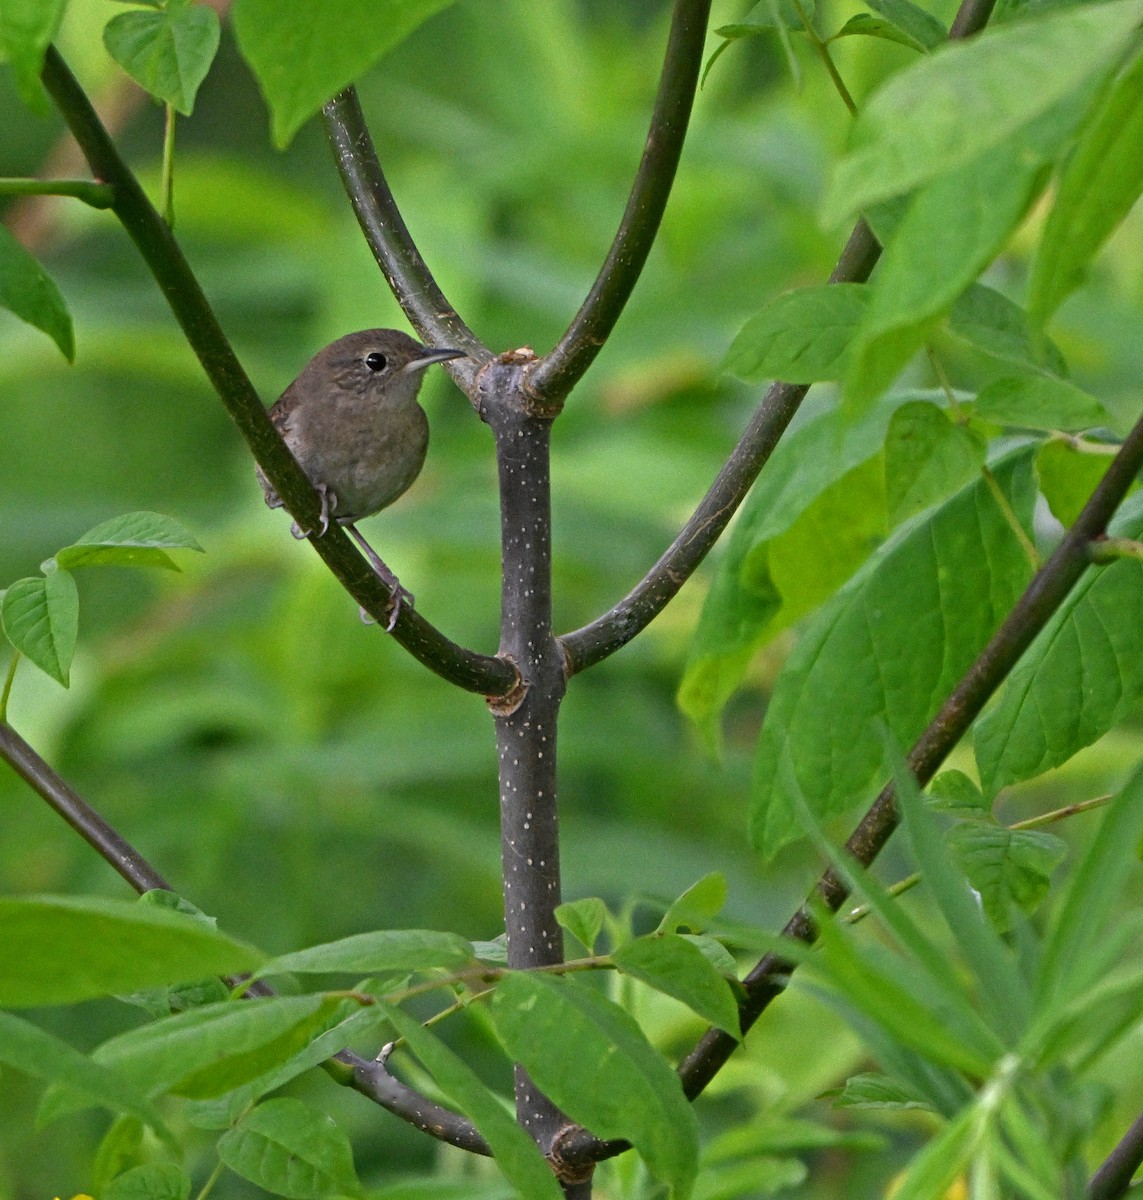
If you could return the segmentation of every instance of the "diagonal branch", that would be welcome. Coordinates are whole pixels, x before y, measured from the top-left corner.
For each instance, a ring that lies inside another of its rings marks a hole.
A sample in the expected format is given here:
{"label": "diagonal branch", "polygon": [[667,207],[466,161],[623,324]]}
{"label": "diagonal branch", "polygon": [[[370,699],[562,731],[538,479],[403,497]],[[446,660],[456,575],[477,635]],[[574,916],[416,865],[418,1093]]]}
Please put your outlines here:
{"label": "diagonal branch", "polygon": [[676,0],[664,63],[645,147],[628,202],[609,253],[584,303],[558,344],[529,373],[527,386],[532,396],[558,406],[593,362],[619,318],[633,290],[655,240],[679,162],[701,66],[710,0]]}
{"label": "diagonal branch", "polygon": [[[42,79],[80,146],[97,180],[114,188],[113,209],[154,276],[216,392],[289,512],[304,529],[318,527],[321,500],[273,427],[259,397],[231,347],[178,244],[115,147],[88,98],[56,50],[49,47]],[[403,606],[392,636],[422,663],[455,685],[476,693],[504,695],[516,684],[517,673],[509,662],[458,647],[409,606]],[[354,599],[378,621],[387,621],[391,594],[353,546],[343,529],[332,524],[325,536],[311,540],[316,551]]]}
{"label": "diagonal branch", "polygon": [[448,364],[453,375],[469,394],[478,368],[492,357],[487,347],[480,341],[447,300],[412,239],[384,175],[354,87],[350,86],[326,103],[322,111],[327,134],[341,178],[366,239],[399,304],[423,340],[428,344],[465,350],[469,357]]}
{"label": "diagonal branch", "polygon": [[[571,673],[577,673],[603,660],[629,642],[667,606],[716,543],[775,448],[809,390],[809,386],[777,382],[770,386],[743,436],[695,512],[663,555],[631,592],[607,612],[588,625],[561,637]],[[864,219],[859,221],[853,230],[829,282],[862,282],[867,279],[882,250]]]}
{"label": "diagonal branch", "polygon": [[1143,1114],[1132,1123],[1127,1132],[1100,1166],[1090,1180],[1087,1191],[1088,1200],[1115,1200],[1126,1193],[1133,1177],[1143,1160]]}
{"label": "diagonal branch", "polygon": [[[0,757],[129,883],[140,894],[152,890],[175,891],[162,875],[64,780],[9,723],[0,721]],[[350,1071],[339,1070],[335,1075],[384,1108],[440,1140],[474,1153],[488,1155],[491,1151],[470,1121],[427,1099],[389,1074],[383,1058],[370,1061],[344,1050],[334,1057]],[[266,996],[275,994],[268,986],[256,980],[242,994]]]}

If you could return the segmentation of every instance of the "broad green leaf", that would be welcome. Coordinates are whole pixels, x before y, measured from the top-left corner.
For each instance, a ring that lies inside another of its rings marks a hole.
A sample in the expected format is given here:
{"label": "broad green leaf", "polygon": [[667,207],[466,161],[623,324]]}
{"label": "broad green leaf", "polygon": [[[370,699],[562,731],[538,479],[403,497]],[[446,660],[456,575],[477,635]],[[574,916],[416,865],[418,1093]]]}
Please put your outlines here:
{"label": "broad green leaf", "polygon": [[210,974],[229,974],[254,969],[263,958],[262,953],[178,913],[145,908],[131,902],[103,899],[46,896],[20,899],[0,899],[0,1004],[12,1007],[64,1004],[155,985],[197,979]]}
{"label": "broad green leaf", "polygon": [[117,1072],[95,1062],[66,1043],[25,1020],[12,1014],[0,1011],[0,1062],[33,1077],[66,1086],[71,1091],[80,1093],[87,1102],[97,1104],[114,1112],[130,1114],[151,1127],[166,1141],[173,1144],[173,1137],[144,1093],[134,1083]]}
{"label": "broad green leaf", "polygon": [[886,248],[870,286],[870,300],[851,349],[845,380],[847,401],[859,409],[888,386],[925,340],[933,326],[1000,251],[1048,180],[1045,165],[1058,150],[1077,119],[1074,100],[1051,110],[1034,123],[954,171],[936,177],[910,199]]}
{"label": "broad green leaf", "polygon": [[612,959],[619,970],[684,1003],[697,1014],[737,1039],[741,1037],[737,1003],[727,980],[715,969],[697,946],[676,934],[652,934],[627,943],[613,953]]}
{"label": "broad green leaf", "polygon": [[233,23],[240,50],[254,71],[270,108],[274,142],[284,149],[302,124],[336,93],[354,81],[431,16],[452,4],[453,0],[309,0],[304,4],[283,4],[276,0],[236,0],[233,9]]}
{"label": "broad green leaf", "polygon": [[972,39],[946,44],[897,73],[866,102],[853,126],[852,151],[838,164],[824,204],[824,221],[833,225],[879,201],[909,191],[940,176],[952,174],[995,147],[1069,95],[1110,64],[1123,51],[1143,11],[1141,0],[1112,0],[984,31]]}
{"label": "broad green leaf", "polygon": [[996,423],[1045,430],[1077,431],[1108,423],[1111,419],[1102,404],[1094,397],[1068,382],[1040,375],[1000,378],[987,385],[979,394],[975,408],[976,416]]}
{"label": "broad green leaf", "polygon": [[900,44],[924,53],[928,47],[887,19],[866,13],[857,13],[849,18],[846,22],[828,41],[833,41],[844,37],[857,36],[874,37]]}
{"label": "broad green leaf", "polygon": [[16,649],[47,674],[66,687],[69,683],[70,671],[78,634],[78,593],[73,576],[67,570],[49,569],[45,575],[18,580],[6,589],[0,601],[0,616],[6,636]]}
{"label": "broad green leaf", "polygon": [[258,972],[259,976],[287,973],[314,973],[351,972],[365,974],[441,969],[457,969],[471,963],[474,957],[473,945],[456,934],[426,930],[382,930],[350,936],[337,941],[278,956],[265,963]]}
{"label": "broad green leaf", "polygon": [[868,6],[924,50],[933,50],[948,39],[948,31],[943,24],[923,8],[909,0],[867,0]]}
{"label": "broad green leaf", "polygon": [[892,413],[916,393],[885,398],[851,422],[837,408],[825,409],[782,440],[738,516],[705,603],[678,695],[679,708],[694,722],[712,747],[718,746],[718,715],[738,686],[756,649],[829,596],[861,565],[888,531],[884,494],[884,469],[879,454]]}
{"label": "broad green leaf", "polygon": [[[880,776],[883,750],[873,725],[881,721],[899,742],[908,743],[921,731],[1018,598],[1031,571],[1022,545],[983,479],[962,490],[922,520],[900,530],[813,619],[787,661],[772,693],[756,751],[751,826],[753,842],[766,858],[802,832],[797,805],[802,802],[817,819],[857,806]],[[1029,523],[1034,496],[1030,448],[1019,448],[993,464],[993,472],[1023,524]]]}
{"label": "broad green leaf", "polygon": [[1039,370],[1062,376],[1066,374],[1066,364],[1058,348],[1047,335],[1033,328],[1024,309],[993,288],[977,283],[972,285],[955,301],[948,314],[948,328],[950,333],[991,357],[1015,364],[1027,370]]}
{"label": "broad green leaf", "polygon": [[1112,462],[1112,454],[1084,452],[1075,448],[1063,439],[1050,439],[1038,451],[1036,463],[1041,490],[1053,515],[1067,528],[1072,525]]}
{"label": "broad green leaf", "polygon": [[[1008,678],[998,702],[980,717],[974,728],[975,753],[982,784],[989,794],[1063,763],[1082,747],[1092,744],[1133,710],[1143,692],[1143,562],[1124,558],[1107,566],[1089,569],[1026,652]],[[1143,533],[1143,501],[1137,495],[1126,502],[1110,529],[1115,536],[1138,537]]]}
{"label": "broad green leaf", "polygon": [[885,446],[886,493],[891,524],[900,524],[978,477],[985,458],[985,441],[972,431],[951,421],[946,413],[932,404],[916,402],[900,407],[891,420]]}
{"label": "broad green leaf", "polygon": [[1029,830],[1010,830],[998,825],[969,822],[959,824],[949,831],[947,840],[955,858],[979,897],[985,912],[996,930],[1004,934],[1009,931],[1020,914],[1029,914],[1039,907],[1050,891],[1051,874],[1066,854],[1066,844],[1050,834]]}
{"label": "broad green leaf", "polygon": [[697,1166],[697,1122],[674,1069],[650,1045],[634,1020],[615,1004],[577,981],[517,972],[504,979],[495,990],[490,1011],[495,1028],[512,1058],[522,1064],[540,1089],[568,1115],[604,1138],[623,1138],[631,1142],[655,1177],[672,1185],[679,1200],[689,1197]]}
{"label": "broad green leaf", "polygon": [[[525,1200],[559,1200],[563,1192],[533,1141],[516,1122],[499,1099],[491,1092],[470,1067],[435,1035],[397,1007],[380,1001],[380,1006],[438,1085],[459,1109],[468,1116],[488,1143],[501,1170]],[[504,984],[496,989],[497,997]]]}
{"label": "broad green leaf", "polygon": [[670,904],[656,930],[657,933],[676,933],[684,929],[693,933],[701,933],[725,905],[727,898],[727,885],[725,876],[719,872],[712,872],[699,879]]}
{"label": "broad green leaf", "polygon": [[1043,323],[1082,280],[1084,269],[1143,192],[1143,54],[1137,53],[1132,63],[1101,97],[1093,113],[1086,119],[1073,152],[1064,164],[1052,208],[1032,268],[1029,289],[1029,310],[1034,320]]}
{"label": "broad green leaf", "polygon": [[695,946],[720,975],[725,978],[737,978],[737,964],[734,957],[723,943],[710,936],[691,934],[682,934],[683,939]]}
{"label": "broad green leaf", "polygon": [[196,94],[209,69],[219,45],[220,33],[218,16],[212,8],[185,0],[170,0],[159,11],[130,11],[111,18],[104,30],[104,44],[112,58],[150,94],[185,115],[192,113]]}
{"label": "broad green leaf", "polygon": [[887,1075],[878,1073],[862,1073],[847,1080],[843,1088],[836,1093],[827,1093],[835,1106],[869,1109],[927,1109],[931,1107],[924,1098],[905,1085]]}
{"label": "broad green leaf", "polygon": [[144,1126],[141,1120],[134,1115],[120,1114],[111,1123],[106,1133],[100,1141],[92,1164],[90,1176],[93,1195],[101,1195],[113,1179],[121,1174],[138,1160],[144,1137]]}
{"label": "broad green leaf", "polygon": [[47,113],[49,106],[40,79],[46,49],[55,37],[65,5],[65,0],[0,0],[0,55],[7,59],[14,73],[17,89],[24,102],[40,114]]}
{"label": "broad green leaf", "polygon": [[0,307],[7,309],[20,319],[48,334],[69,362],[74,361],[75,347],[72,320],[63,297],[54,281],[47,275],[35,258],[24,249],[4,226],[0,225]]}
{"label": "broad green leaf", "polygon": [[191,1180],[181,1168],[173,1163],[152,1163],[135,1167],[116,1177],[101,1193],[102,1200],[188,1200],[191,1189]]}
{"label": "broad green leaf", "polygon": [[241,1119],[236,1127],[226,1132],[218,1141],[218,1156],[234,1173],[275,1195],[296,1200],[323,1200],[331,1196],[362,1196],[363,1191],[355,1170],[349,1138],[329,1116],[294,1098],[277,1098],[266,1101]]}
{"label": "broad green leaf", "polygon": [[929,786],[929,794],[936,809],[964,820],[983,821],[990,824],[994,822],[989,800],[969,777],[959,770],[950,769],[939,773]]}
{"label": "broad green leaf", "polygon": [[178,566],[165,551],[171,549],[186,549],[202,552],[203,548],[181,524],[172,518],[153,512],[139,511],[125,514],[97,525],[54,556],[54,560],[59,566],[70,570],[85,566],[104,565],[143,567],[158,567],[179,571]]}
{"label": "broad green leaf", "polygon": [[736,336],[722,364],[723,370],[749,381],[783,380],[790,383],[805,384],[841,378],[845,371],[848,349],[866,310],[869,294],[865,284],[832,284],[804,288],[779,296],[748,321]]}
{"label": "broad green leaf", "polygon": [[603,927],[607,913],[606,906],[600,898],[589,897],[561,904],[555,909],[555,916],[558,923],[584,946],[589,954],[594,953],[595,943]]}

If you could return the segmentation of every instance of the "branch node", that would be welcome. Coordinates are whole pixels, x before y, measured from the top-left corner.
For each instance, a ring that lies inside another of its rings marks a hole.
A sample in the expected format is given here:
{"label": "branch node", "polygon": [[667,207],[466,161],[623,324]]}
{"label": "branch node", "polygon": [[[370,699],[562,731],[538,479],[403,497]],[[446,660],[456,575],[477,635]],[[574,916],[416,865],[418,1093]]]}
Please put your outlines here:
{"label": "branch node", "polygon": [[520,708],[529,690],[529,685],[520,674],[518,666],[510,655],[503,655],[499,657],[513,667],[516,673],[516,681],[510,689],[502,695],[487,695],[485,699],[487,706],[494,716],[503,717],[512,715]]}
{"label": "branch node", "polygon": [[591,1179],[595,1165],[594,1161],[580,1159],[576,1161],[570,1161],[563,1156],[562,1149],[564,1141],[582,1135],[582,1126],[570,1123],[558,1130],[553,1139],[547,1155],[548,1161],[557,1177],[562,1183],[575,1185],[585,1183]]}

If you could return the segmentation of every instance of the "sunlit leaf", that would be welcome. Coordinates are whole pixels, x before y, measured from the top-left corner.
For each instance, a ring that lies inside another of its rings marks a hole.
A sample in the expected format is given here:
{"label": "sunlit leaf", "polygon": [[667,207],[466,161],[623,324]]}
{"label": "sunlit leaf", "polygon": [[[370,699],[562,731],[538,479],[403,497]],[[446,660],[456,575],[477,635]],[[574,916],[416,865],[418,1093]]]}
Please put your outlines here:
{"label": "sunlit leaf", "polygon": [[595,943],[603,927],[607,911],[603,901],[594,896],[560,904],[555,911],[556,918],[560,925],[571,934],[587,949],[588,953],[594,953]]}
{"label": "sunlit leaf", "polygon": [[124,514],[97,525],[54,556],[54,561],[68,570],[84,566],[107,565],[163,568],[178,571],[178,566],[165,551],[169,549],[186,549],[202,552],[203,548],[181,524],[172,518],[153,512],[140,511]]}
{"label": "sunlit leaf", "polygon": [[0,602],[0,616],[6,636],[15,648],[43,671],[66,687],[69,683],[70,670],[78,635],[78,592],[74,579],[67,570],[49,569],[45,575],[18,580],[6,589]]}
{"label": "sunlit leaf", "polygon": [[257,974],[352,972],[362,974],[460,968],[472,962],[474,957],[472,944],[455,934],[428,930],[382,930],[350,936],[337,941],[278,956],[264,964]]}
{"label": "sunlit leaf", "polygon": [[676,933],[684,929],[693,933],[700,933],[725,905],[727,898],[727,883],[724,875],[719,872],[712,872],[698,880],[671,903],[660,922],[656,932],[663,933]]}
{"label": "sunlit leaf", "polygon": [[684,1003],[696,1013],[736,1038],[740,1036],[738,1006],[728,982],[711,964],[698,947],[680,936],[672,934],[653,934],[632,941],[614,951],[612,958],[619,970]]}
{"label": "sunlit leaf", "polygon": [[1075,431],[1109,423],[1110,419],[1106,410],[1096,398],[1067,382],[1041,375],[999,378],[985,387],[978,396],[975,410],[977,417],[997,423],[1046,430]]}

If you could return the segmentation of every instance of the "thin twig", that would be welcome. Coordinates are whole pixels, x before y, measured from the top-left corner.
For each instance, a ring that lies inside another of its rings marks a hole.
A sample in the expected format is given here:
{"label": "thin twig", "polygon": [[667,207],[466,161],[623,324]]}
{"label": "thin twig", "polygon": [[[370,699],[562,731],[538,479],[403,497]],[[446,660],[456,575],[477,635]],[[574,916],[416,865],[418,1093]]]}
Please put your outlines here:
{"label": "thin twig", "polygon": [[799,0],[791,0],[801,22],[804,30],[822,61],[838,94],[852,116],[856,117],[858,112],[856,103],[840,75],[827,44],[820,36]]}
{"label": "thin twig", "polygon": [[1121,537],[1107,537],[1098,539],[1092,542],[1090,548],[1091,561],[1096,564],[1103,565],[1111,563],[1119,559],[1128,558],[1143,560],[1143,542],[1133,539]]}
{"label": "thin twig", "polygon": [[476,336],[445,297],[414,242],[395,201],[381,167],[354,87],[348,87],[323,106],[323,119],[339,173],[363,233],[397,301],[422,339],[428,344],[464,350],[468,358],[451,361],[445,367],[469,394],[477,369],[491,358],[491,352]]}
{"label": "thin twig", "polygon": [[[230,345],[195,276],[167,226],[116,149],[81,87],[53,46],[47,53],[42,79],[84,153],[94,174],[114,187],[114,210],[155,278],[215,390],[289,512],[303,529],[319,527],[321,500],[272,425],[258,395]],[[486,695],[506,695],[517,685],[518,674],[508,661],[476,653],[454,644],[409,605],[402,605],[392,636],[424,665],[461,688]],[[323,537],[310,539],[314,549],[358,604],[379,622],[388,620],[391,593],[351,542],[342,528],[334,523]]]}
{"label": "thin twig", "polygon": [[981,469],[981,475],[1007,524],[1017,539],[1033,571],[1039,570],[1042,563],[1038,550],[1021,523],[1010,501],[991,470],[986,464]]}
{"label": "thin twig", "polygon": [[1115,1200],[1126,1193],[1135,1173],[1143,1162],[1143,1115],[1139,1115],[1124,1136],[1096,1171],[1088,1185],[1087,1195],[1090,1200]]}
{"label": "thin twig", "polygon": [[700,72],[711,0],[676,0],[664,63],[644,151],[628,201],[610,250],[585,301],[557,345],[531,368],[526,385],[531,395],[554,406],[563,400],[595,359],[625,307],[653,245],[676,174]]}
{"label": "thin twig", "polygon": [[75,198],[96,209],[106,209],[112,207],[115,197],[114,189],[107,184],[84,180],[47,180],[0,177],[0,196],[55,196]]}

